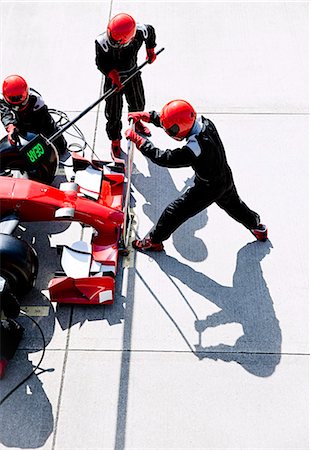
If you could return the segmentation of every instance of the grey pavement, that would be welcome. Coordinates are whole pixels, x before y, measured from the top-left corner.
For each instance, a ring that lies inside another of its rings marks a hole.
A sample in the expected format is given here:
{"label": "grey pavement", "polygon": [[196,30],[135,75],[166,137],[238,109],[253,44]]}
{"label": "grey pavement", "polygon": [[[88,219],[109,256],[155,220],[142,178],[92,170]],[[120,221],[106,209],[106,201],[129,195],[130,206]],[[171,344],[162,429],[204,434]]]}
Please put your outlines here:
{"label": "grey pavement", "polygon": [[[249,232],[214,205],[187,222],[165,243],[165,253],[153,255],[138,254],[133,251],[120,262],[117,276],[115,305],[103,307],[56,305],[49,302],[46,290],[48,282],[59,264],[55,246],[59,240],[72,238],[79,231],[68,223],[28,224],[20,232],[38,250],[40,269],[37,285],[21,302],[43,329],[47,349],[39,370],[2,405],[0,419],[0,448],[65,450],[122,449],[260,449],[309,449],[309,345],[308,266],[309,38],[309,2],[188,1],[1,1],[0,6],[0,79],[14,72],[22,75],[43,95],[49,107],[65,111],[71,119],[99,97],[101,78],[94,61],[94,39],[105,29],[110,16],[122,11],[131,14],[140,22],[153,24],[156,28],[158,48],[166,48],[154,63],[143,70],[147,110],[159,110],[168,100],[185,98],[202,114],[214,122],[222,138],[240,196],[269,227],[269,241],[257,242]],[[144,236],[156,221],[164,207],[192,182],[192,171],[188,168],[170,170],[153,165],[136,150],[131,203],[137,218],[131,235]],[[38,364],[42,353],[42,339],[37,328],[29,319],[21,317],[26,332],[19,349],[0,385],[2,397]],[[90,113],[77,124],[100,157],[109,158],[109,144],[105,132],[104,105]],[[178,145],[160,130],[152,128],[153,140],[160,148],[173,148]],[[143,47],[140,52],[140,63],[146,58]],[[125,104],[123,118],[125,130],[127,108]]]}

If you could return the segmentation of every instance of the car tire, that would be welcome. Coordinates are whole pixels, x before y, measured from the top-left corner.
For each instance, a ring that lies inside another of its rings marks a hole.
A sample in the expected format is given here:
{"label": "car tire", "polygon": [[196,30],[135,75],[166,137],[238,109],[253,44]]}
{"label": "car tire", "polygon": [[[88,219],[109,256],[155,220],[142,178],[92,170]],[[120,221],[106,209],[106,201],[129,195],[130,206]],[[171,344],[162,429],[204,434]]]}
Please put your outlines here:
{"label": "car tire", "polygon": [[30,291],[34,285],[38,271],[38,259],[37,254],[33,247],[23,240],[11,235],[0,233],[0,275],[7,280],[12,291],[17,295],[22,295]]}

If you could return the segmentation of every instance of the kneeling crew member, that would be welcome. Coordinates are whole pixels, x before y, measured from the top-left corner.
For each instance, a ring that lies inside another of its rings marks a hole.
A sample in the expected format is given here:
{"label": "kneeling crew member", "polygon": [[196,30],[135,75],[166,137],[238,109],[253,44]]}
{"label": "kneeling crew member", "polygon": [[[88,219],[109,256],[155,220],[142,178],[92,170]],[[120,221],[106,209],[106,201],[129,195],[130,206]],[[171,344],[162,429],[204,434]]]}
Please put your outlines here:
{"label": "kneeling crew member", "polygon": [[[41,134],[48,138],[59,130],[53,118],[49,112],[48,108],[40,94],[32,88],[29,88],[27,83],[24,78],[18,75],[10,75],[3,80],[3,98],[0,98],[0,112],[1,120],[8,134],[8,138],[11,145],[15,145],[17,139],[18,133],[23,134],[30,132],[36,134]],[[62,135],[53,142],[60,155],[65,154],[67,147],[67,143]]]}

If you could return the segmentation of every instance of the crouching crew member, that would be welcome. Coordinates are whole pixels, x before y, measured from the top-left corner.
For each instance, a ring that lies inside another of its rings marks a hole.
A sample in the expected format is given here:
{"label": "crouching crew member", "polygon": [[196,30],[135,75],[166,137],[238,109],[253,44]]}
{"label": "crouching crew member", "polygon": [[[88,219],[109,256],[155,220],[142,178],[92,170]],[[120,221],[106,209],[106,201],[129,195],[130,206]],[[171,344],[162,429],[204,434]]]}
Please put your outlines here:
{"label": "crouching crew member", "polygon": [[[107,120],[106,127],[108,138],[112,141],[111,146],[112,157],[118,158],[121,153],[121,132],[122,126],[121,119],[123,104],[123,93],[127,102],[129,111],[143,111],[145,107],[145,100],[144,89],[140,72],[135,76],[123,87],[122,82],[137,69],[137,58],[138,52],[144,42],[145,43],[148,63],[154,63],[156,56],[154,49],[156,45],[156,37],[154,27],[150,25],[136,24],[135,20],[129,15],[124,13],[120,13],[113,17],[109,23],[106,32],[99,35],[95,42],[96,50],[96,63],[97,67],[105,76],[104,92],[113,87],[117,87],[118,91],[106,100],[105,115]],[[137,130],[147,136],[150,136],[150,131],[142,124],[137,122]]]}
{"label": "crouching crew member", "polygon": [[[24,78],[18,75],[10,75],[4,79],[2,88],[3,96],[0,100],[0,112],[1,120],[8,134],[8,138],[11,145],[15,144],[19,133],[22,135],[28,132],[36,134],[41,134],[48,138],[59,130],[53,118],[49,112],[48,108],[40,94],[32,88],[29,88],[27,83]],[[65,153],[67,148],[67,143],[62,135],[53,142],[60,155]]]}
{"label": "crouching crew member", "polygon": [[194,186],[187,189],[185,193],[168,205],[160,217],[157,223],[147,237],[142,240],[133,240],[133,247],[138,250],[148,250],[159,251],[163,250],[163,244],[178,227],[188,219],[206,208],[214,202],[231,216],[251,231],[257,239],[263,241],[267,239],[267,229],[265,225],[261,224],[259,215],[253,211],[240,199],[235,186],[231,170],[227,162],[224,147],[214,124],[208,119],[202,116],[197,119],[195,109],[185,100],[175,100],[166,104],[160,113],[154,112],[132,112],[127,117],[135,122],[143,121],[149,122],[158,127],[162,127],[166,133],[174,139],[179,141],[186,140],[185,145],[179,148],[163,150],[157,148],[146,138],[140,136],[132,129],[125,131],[126,138],[134,142],[141,153],[157,165],[171,168],[191,166],[195,172]]}

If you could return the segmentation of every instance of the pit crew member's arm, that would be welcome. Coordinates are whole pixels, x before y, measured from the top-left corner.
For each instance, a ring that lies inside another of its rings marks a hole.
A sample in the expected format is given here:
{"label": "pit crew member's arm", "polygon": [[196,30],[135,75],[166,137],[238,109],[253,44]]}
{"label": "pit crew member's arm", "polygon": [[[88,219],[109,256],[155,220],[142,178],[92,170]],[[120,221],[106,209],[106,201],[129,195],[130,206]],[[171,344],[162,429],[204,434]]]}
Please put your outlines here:
{"label": "pit crew member's arm", "polygon": [[164,150],[155,147],[152,142],[145,138],[145,142],[141,145],[140,150],[142,154],[150,159],[151,161],[160,166],[172,168],[185,167],[191,166],[194,162],[195,156],[189,147],[185,146],[171,150],[170,149]]}
{"label": "pit crew member's arm", "polygon": [[160,117],[158,112],[154,111],[150,111],[150,123],[151,123],[155,126],[157,127],[161,127],[160,121]]}
{"label": "pit crew member's arm", "polygon": [[155,48],[156,44],[156,36],[154,27],[150,25],[144,25],[144,26],[147,31],[145,42],[146,46],[146,54],[147,52],[146,59],[150,65],[152,63],[156,60]]}
{"label": "pit crew member's arm", "polygon": [[25,110],[31,113],[37,129],[44,133],[45,130],[49,129],[48,124],[53,120],[49,112],[46,104],[40,93],[30,87],[30,91],[29,100],[27,106]]}
{"label": "pit crew member's arm", "polygon": [[96,60],[96,65],[99,71],[106,76],[114,69],[114,64],[112,55],[105,38],[101,38],[101,40],[99,43],[96,39],[95,43],[96,57],[95,62]]}
{"label": "pit crew member's arm", "polygon": [[1,100],[0,98],[0,111],[1,121],[4,127],[6,128],[11,124],[16,125],[17,123],[15,116],[12,110],[5,104],[4,100]]}
{"label": "pit crew member's arm", "polygon": [[159,114],[155,111],[148,112],[144,111],[140,111],[136,112],[129,112],[128,115],[128,120],[133,120],[134,124],[135,123],[139,121],[143,121],[149,123],[151,123],[157,127],[161,127],[159,116]]}
{"label": "pit crew member's arm", "polygon": [[147,50],[148,49],[154,49],[156,46],[156,35],[155,30],[153,26],[148,24],[143,25],[146,29],[147,30],[145,42]]}

